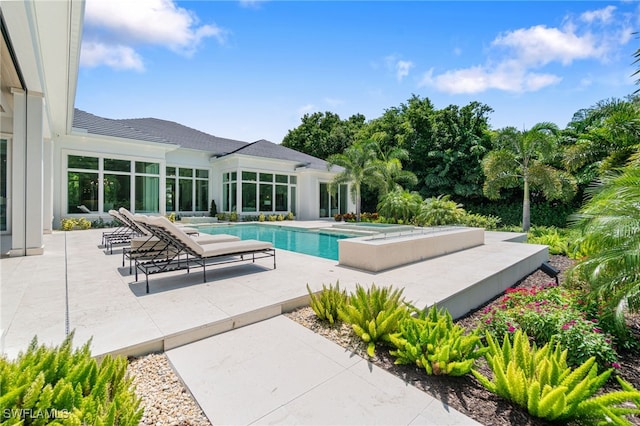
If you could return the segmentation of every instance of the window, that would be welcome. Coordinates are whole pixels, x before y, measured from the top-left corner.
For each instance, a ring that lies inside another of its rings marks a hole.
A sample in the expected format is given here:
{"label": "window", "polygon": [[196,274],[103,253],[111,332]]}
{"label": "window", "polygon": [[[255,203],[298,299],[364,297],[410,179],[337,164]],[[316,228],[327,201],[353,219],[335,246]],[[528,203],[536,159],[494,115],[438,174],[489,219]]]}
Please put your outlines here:
{"label": "window", "polygon": [[89,156],[69,155],[67,159],[67,213],[86,213],[80,206],[85,207],[93,212],[106,211],[123,207],[135,211],[153,213],[159,212],[159,163]]}
{"label": "window", "polygon": [[332,216],[339,213],[342,214],[347,213],[347,185],[341,184],[337,189],[329,184],[327,183],[320,183],[319,206],[319,217],[334,217]]}
{"label": "window", "polygon": [[237,187],[237,172],[228,172],[223,174],[223,194],[222,211],[229,212],[236,211]]}
{"label": "window", "polygon": [[175,167],[171,166],[166,168],[166,203],[167,211],[191,212],[194,211],[207,211],[209,200],[209,171],[205,169],[198,169],[182,167]]}
{"label": "window", "polygon": [[[295,214],[295,186],[296,181],[294,176],[284,175],[269,173],[260,173],[249,171],[243,171],[239,174],[242,178],[241,186],[242,212],[261,212],[270,213],[291,211]],[[234,211],[229,200],[235,200],[236,194],[236,189],[235,182],[236,172],[223,173],[223,211]]]}

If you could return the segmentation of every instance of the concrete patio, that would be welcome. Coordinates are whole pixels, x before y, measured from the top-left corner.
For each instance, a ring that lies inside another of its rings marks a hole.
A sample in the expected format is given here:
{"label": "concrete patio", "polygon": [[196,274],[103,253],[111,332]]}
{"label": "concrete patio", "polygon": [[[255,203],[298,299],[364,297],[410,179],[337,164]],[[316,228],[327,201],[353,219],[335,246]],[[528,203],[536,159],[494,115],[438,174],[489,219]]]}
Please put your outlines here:
{"label": "concrete patio", "polygon": [[[373,398],[385,381],[393,381],[364,361],[355,359],[340,348],[296,324],[280,314],[308,303],[306,284],[316,291],[339,280],[341,287],[351,290],[356,284],[403,287],[405,299],[422,308],[436,303],[449,309],[454,317],[462,315],[505,289],[536,269],[548,258],[547,247],[507,241],[522,235],[487,232],[484,245],[378,273],[371,273],[341,266],[333,261],[277,249],[277,270],[268,258],[254,263],[225,265],[208,269],[206,284],[202,282],[202,274],[180,271],[150,277],[151,294],[145,294],[144,279],[136,283],[127,266],[123,268],[121,254],[107,255],[99,247],[102,230],[53,232],[45,237],[45,255],[2,259],[0,263],[2,284],[1,303],[2,352],[11,358],[25,348],[36,334],[40,343],[59,344],[68,330],[75,330],[75,342],[78,346],[92,337],[92,353],[97,356],[109,353],[133,356],[164,350],[211,420],[218,423],[333,423],[330,417],[305,417],[309,405],[297,406],[312,389],[316,392],[332,383],[339,389],[345,389],[339,382],[349,376],[370,385],[372,394],[365,392],[363,398]],[[337,370],[289,391],[250,415],[242,406],[247,400],[223,401],[201,377],[226,377],[228,385],[261,387],[263,393],[256,391],[255,398],[264,398],[279,385],[281,389],[293,379],[282,364],[283,360],[300,359],[305,369],[323,369],[320,364],[309,362],[309,347],[320,348],[321,359],[329,358]],[[411,405],[414,414],[397,421],[403,424],[466,424],[470,421],[444,405],[425,401]],[[253,357],[271,359],[275,369],[256,378],[241,373],[251,361],[239,353],[248,344]],[[386,400],[376,402],[384,406],[396,398],[416,398],[397,394],[390,388]],[[447,422],[425,415],[437,405]],[[367,421],[361,417],[333,413],[349,423]],[[304,227],[331,226],[327,221],[297,223]],[[401,382],[401,392],[424,394]],[[273,343],[270,349],[257,342],[257,335]],[[288,347],[290,339],[304,343]],[[277,346],[287,347],[287,353],[278,352]],[[390,410],[408,409],[402,404]]]}

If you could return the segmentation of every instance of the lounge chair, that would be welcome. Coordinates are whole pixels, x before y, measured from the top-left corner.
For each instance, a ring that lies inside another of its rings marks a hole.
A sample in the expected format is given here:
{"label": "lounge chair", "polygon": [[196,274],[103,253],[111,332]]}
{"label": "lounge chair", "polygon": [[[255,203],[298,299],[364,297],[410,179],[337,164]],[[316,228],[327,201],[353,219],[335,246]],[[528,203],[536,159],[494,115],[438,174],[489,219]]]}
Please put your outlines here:
{"label": "lounge chair", "polygon": [[[147,228],[148,216],[139,214],[133,215],[125,209],[125,211],[121,211],[123,219],[139,230],[142,236],[132,238],[129,247],[124,247],[122,251],[122,266],[125,267],[125,260],[129,258],[129,273],[132,273],[132,264],[134,259],[146,260],[150,259],[159,254],[167,254],[163,252],[169,249],[166,243],[158,238]],[[208,244],[221,242],[240,241],[239,237],[227,234],[220,234],[212,235],[208,234],[200,235],[188,234],[189,229],[184,227],[177,228],[200,244]]]}
{"label": "lounge chair", "polygon": [[132,238],[141,235],[139,230],[135,227],[133,228],[127,223],[126,219],[115,210],[109,210],[109,214],[121,225],[114,230],[102,232],[102,245],[108,253],[113,253],[113,245],[128,244]]}
{"label": "lounge chair", "polygon": [[240,262],[269,257],[273,257],[273,268],[276,268],[275,250],[271,243],[254,240],[246,240],[223,242],[208,244],[200,244],[188,236],[172,223],[163,217],[140,217],[134,216],[142,222],[158,239],[166,244],[167,250],[150,259],[135,259],[135,278],[138,282],[138,271],[144,273],[146,278],[146,292],[149,293],[149,283],[148,276],[152,274],[183,269],[189,270],[193,267],[203,267],[203,282],[206,282],[206,267],[210,265]]}

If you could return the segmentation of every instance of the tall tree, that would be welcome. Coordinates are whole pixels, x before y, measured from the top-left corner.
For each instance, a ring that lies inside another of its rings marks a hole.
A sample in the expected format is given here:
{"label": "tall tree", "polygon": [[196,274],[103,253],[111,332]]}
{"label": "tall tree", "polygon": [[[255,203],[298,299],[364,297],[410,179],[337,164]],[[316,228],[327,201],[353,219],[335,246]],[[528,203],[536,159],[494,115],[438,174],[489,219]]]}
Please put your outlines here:
{"label": "tall tree", "polygon": [[633,152],[634,146],[640,138],[640,97],[629,97],[625,100],[617,99],[610,99],[599,102],[589,108],[578,111],[563,133],[567,144],[563,157],[565,167],[569,170],[585,176],[584,180],[591,181],[597,174],[623,166]]}
{"label": "tall tree", "polygon": [[578,247],[585,257],[573,268],[573,272],[590,284],[593,294],[605,301],[609,309],[608,313],[617,319],[620,325],[625,306],[635,312],[640,312],[640,145],[636,145],[636,151],[629,163],[621,172],[608,172],[588,190],[590,198],[580,211],[573,218],[575,227],[580,230],[582,237],[577,240]]}
{"label": "tall tree", "polygon": [[408,159],[408,152],[404,149],[397,147],[392,147],[385,150],[381,148],[379,144],[375,143],[378,149],[376,166],[369,181],[371,186],[375,186],[378,190],[380,196],[399,189],[403,189],[406,185],[410,189],[417,184],[417,179],[414,173],[403,169],[402,161]]}
{"label": "tall tree", "polygon": [[333,186],[346,183],[350,184],[352,198],[356,206],[356,213],[357,221],[360,221],[361,207],[361,193],[362,185],[370,181],[378,166],[377,159],[377,144],[372,141],[359,141],[346,148],[342,154],[334,154],[327,158],[327,165],[329,170],[335,165],[342,167],[344,169],[337,174],[332,182]]}
{"label": "tall tree", "polygon": [[554,168],[544,163],[544,159],[553,153],[556,143],[556,136],[558,129],[554,123],[537,123],[530,130],[520,131],[513,127],[507,127],[497,132],[496,141],[497,149],[488,153],[481,162],[486,178],[483,189],[486,196],[492,199],[500,199],[500,189],[509,188],[523,187],[522,217],[522,226],[524,231],[528,231],[530,227],[530,189],[540,190],[548,200],[559,199],[568,200],[572,198],[576,191],[575,181],[572,176],[565,172]]}
{"label": "tall tree", "polygon": [[338,114],[327,112],[323,113],[317,112],[312,114],[306,114],[301,118],[302,123],[296,128],[289,131],[282,141],[282,145],[298,151],[306,153],[322,159],[326,159],[333,154],[341,153],[356,140],[358,134],[365,125],[365,117],[360,114],[353,115],[348,120],[341,120]]}

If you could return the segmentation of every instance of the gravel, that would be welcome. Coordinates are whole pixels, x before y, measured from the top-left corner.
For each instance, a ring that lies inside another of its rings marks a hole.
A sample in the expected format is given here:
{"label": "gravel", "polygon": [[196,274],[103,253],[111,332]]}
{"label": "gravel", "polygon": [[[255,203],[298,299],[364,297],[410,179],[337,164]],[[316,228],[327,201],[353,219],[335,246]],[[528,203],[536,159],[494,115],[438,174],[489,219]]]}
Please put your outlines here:
{"label": "gravel", "polygon": [[141,425],[180,425],[207,426],[211,424],[200,408],[195,400],[185,387],[171,366],[165,354],[153,354],[129,360],[128,374],[133,377],[133,382],[136,387],[136,394],[141,398],[144,409],[144,414],[140,422]]}

